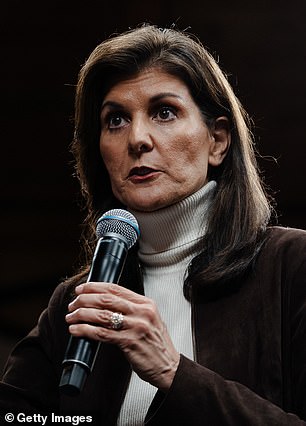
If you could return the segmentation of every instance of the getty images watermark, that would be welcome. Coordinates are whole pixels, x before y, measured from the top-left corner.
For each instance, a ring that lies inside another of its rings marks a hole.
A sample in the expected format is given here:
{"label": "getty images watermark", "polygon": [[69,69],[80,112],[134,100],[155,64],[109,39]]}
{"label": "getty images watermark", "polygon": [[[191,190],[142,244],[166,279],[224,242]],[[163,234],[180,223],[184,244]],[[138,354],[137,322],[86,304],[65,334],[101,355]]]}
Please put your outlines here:
{"label": "getty images watermark", "polygon": [[29,415],[22,412],[16,414],[10,413],[6,413],[4,416],[4,420],[9,424],[15,425],[19,423],[23,423],[25,424],[29,423],[40,424],[43,426],[53,423],[61,423],[70,424],[74,426],[77,426],[81,424],[92,423],[93,421],[93,417],[89,415],[84,416],[80,415],[75,415],[71,416],[65,415],[57,415],[53,413],[47,415],[37,414],[33,414]]}

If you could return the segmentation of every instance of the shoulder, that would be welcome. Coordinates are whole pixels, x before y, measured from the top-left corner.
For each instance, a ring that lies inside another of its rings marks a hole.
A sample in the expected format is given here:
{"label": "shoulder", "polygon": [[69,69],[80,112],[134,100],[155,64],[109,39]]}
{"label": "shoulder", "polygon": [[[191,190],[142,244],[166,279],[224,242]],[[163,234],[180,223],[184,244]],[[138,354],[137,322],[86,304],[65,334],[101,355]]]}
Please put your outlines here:
{"label": "shoulder", "polygon": [[278,251],[295,252],[306,249],[306,231],[301,229],[281,227],[282,226],[276,226],[272,227],[269,227],[267,231],[267,237],[265,247],[265,249],[273,249]]}
{"label": "shoulder", "polygon": [[306,275],[306,231],[301,229],[289,228],[276,226],[268,228],[266,236],[266,240],[259,255],[259,262],[258,266],[263,269],[273,271],[278,275],[289,278],[293,274],[299,273],[299,276],[304,271]]}

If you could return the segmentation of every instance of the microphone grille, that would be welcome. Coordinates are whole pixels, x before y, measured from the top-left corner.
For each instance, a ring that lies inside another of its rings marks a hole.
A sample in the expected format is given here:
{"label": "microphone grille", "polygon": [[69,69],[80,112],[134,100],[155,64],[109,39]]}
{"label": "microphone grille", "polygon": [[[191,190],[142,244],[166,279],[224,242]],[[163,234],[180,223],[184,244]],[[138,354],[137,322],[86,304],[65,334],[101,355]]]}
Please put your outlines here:
{"label": "microphone grille", "polygon": [[96,232],[97,237],[100,238],[107,233],[116,233],[122,236],[128,241],[128,250],[134,245],[137,239],[140,234],[139,227],[138,223],[135,217],[129,212],[125,210],[121,209],[112,209],[103,214],[97,221]]}

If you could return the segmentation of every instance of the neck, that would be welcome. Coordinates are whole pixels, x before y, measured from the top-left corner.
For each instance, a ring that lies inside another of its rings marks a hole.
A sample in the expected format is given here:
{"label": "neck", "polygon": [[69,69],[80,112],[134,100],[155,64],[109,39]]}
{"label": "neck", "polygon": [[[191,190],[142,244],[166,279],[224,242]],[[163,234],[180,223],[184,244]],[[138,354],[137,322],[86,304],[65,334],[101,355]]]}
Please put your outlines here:
{"label": "neck", "polygon": [[180,247],[194,246],[195,243],[201,239],[205,233],[208,213],[208,210],[213,198],[216,186],[216,181],[210,181],[199,190],[193,194],[173,205],[153,212],[143,212],[131,211],[136,217],[140,227],[139,255],[141,261],[147,261],[150,255],[155,255],[169,252]]}

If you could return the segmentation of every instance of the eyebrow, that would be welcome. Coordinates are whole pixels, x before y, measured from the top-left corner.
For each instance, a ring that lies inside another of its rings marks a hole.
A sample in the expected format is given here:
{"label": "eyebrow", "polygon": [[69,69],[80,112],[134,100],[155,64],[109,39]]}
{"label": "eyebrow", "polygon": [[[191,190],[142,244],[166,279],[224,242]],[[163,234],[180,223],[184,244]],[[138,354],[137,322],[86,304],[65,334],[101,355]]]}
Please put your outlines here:
{"label": "eyebrow", "polygon": [[150,102],[154,103],[166,97],[172,97],[177,98],[182,100],[182,97],[178,95],[171,92],[162,92],[162,93],[155,95],[151,98],[150,97]]}
{"label": "eyebrow", "polygon": [[[171,92],[162,92],[150,98],[150,103],[155,103],[166,97],[171,97],[176,98],[182,100],[182,97],[178,95]],[[119,103],[114,101],[109,100],[104,102],[103,103],[101,107],[101,113],[105,107],[117,108],[122,109],[123,108],[122,104]]]}
{"label": "eyebrow", "polygon": [[102,112],[104,108],[108,107],[115,108],[122,108],[122,105],[120,103],[112,101],[105,101],[107,102],[103,102],[101,109],[101,113]]}

